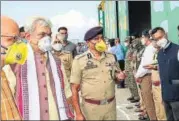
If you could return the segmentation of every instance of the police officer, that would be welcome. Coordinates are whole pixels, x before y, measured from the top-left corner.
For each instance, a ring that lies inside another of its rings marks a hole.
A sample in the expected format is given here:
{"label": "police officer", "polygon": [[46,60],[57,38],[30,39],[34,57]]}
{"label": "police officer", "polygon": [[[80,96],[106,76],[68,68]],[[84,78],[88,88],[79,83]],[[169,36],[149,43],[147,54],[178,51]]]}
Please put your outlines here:
{"label": "police officer", "polygon": [[[53,52],[52,50],[53,55],[54,55],[61,60],[62,64],[63,64],[63,68],[65,71],[67,78],[68,82],[64,82],[64,84],[65,84],[69,83],[71,72],[71,68],[73,59],[72,54],[68,51],[62,50],[62,45],[60,41],[61,40],[55,39],[52,40],[52,44]],[[71,104],[72,104],[72,102],[71,97],[67,99],[68,103]],[[66,92],[66,96],[69,97],[68,95],[71,95],[71,90],[68,92]]]}
{"label": "police officer", "polygon": [[151,69],[151,74],[152,86],[153,98],[155,106],[156,116],[157,116],[157,120],[166,120],[166,115],[163,103],[161,90],[161,84],[159,74],[158,68],[157,55],[158,52],[160,48],[160,47],[157,46],[156,42],[153,41],[153,45],[158,51],[156,51],[156,52],[153,58],[153,64],[146,65],[145,68],[150,69]]}
{"label": "police officer", "polygon": [[[76,115],[76,120],[116,120],[116,111],[115,88],[115,83],[125,78],[124,74],[120,69],[114,55],[109,53],[105,52],[106,48],[107,48],[102,34],[103,32],[103,28],[101,27],[94,27],[87,31],[85,35],[84,39],[87,43],[89,48],[86,52],[80,55],[76,56],[73,62],[70,81],[72,86],[72,97],[75,109]],[[82,105],[80,109],[79,101],[79,97],[78,93],[80,89],[81,90],[82,100]]]}
{"label": "police officer", "polygon": [[60,58],[64,66],[65,70],[68,80],[70,79],[71,69],[73,59],[72,55],[69,51],[63,50],[62,49],[63,46],[62,45],[60,41],[61,40],[55,39],[52,41],[52,46],[54,51],[52,52],[59,58]]}

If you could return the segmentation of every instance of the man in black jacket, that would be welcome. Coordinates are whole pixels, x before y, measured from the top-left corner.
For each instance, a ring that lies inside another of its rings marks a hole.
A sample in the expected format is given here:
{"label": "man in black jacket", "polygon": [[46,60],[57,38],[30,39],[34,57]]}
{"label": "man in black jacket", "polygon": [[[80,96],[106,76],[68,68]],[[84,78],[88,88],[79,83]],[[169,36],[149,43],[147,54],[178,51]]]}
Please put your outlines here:
{"label": "man in black jacket", "polygon": [[162,93],[162,97],[164,102],[167,118],[167,120],[179,120],[179,45],[173,43],[167,39],[165,37],[165,33],[164,29],[160,27],[157,27],[152,30],[152,36],[155,41],[156,41],[158,46],[161,47],[161,48],[158,54],[158,60],[160,77],[161,81]]}

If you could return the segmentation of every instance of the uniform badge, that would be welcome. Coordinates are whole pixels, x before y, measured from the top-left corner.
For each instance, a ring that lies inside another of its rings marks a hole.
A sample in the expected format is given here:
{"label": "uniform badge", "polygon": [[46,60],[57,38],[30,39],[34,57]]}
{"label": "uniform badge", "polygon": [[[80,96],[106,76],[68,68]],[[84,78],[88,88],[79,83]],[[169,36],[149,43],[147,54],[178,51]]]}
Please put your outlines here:
{"label": "uniform badge", "polygon": [[96,66],[92,61],[88,60],[88,62],[86,64],[85,69],[88,69],[97,68],[97,64]]}

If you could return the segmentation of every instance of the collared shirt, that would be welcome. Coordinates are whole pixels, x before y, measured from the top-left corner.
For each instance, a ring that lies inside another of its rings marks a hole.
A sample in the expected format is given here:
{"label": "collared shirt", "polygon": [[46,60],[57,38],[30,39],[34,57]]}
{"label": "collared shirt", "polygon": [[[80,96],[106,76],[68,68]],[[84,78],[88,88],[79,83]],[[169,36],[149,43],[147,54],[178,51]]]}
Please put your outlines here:
{"label": "collared shirt", "polygon": [[154,63],[153,62],[153,58],[156,51],[157,50],[153,47],[152,43],[150,44],[146,47],[142,56],[141,62],[137,71],[136,75],[135,76],[136,78],[143,77],[145,74],[150,73],[151,73],[151,70],[147,69],[146,70],[143,66],[150,64]]}
{"label": "collared shirt", "polygon": [[116,67],[118,66],[114,65],[116,62],[114,55],[109,53],[102,53],[102,54],[99,60],[97,60],[93,54],[88,50],[88,51],[80,55],[76,56],[74,60],[73,61],[71,75],[70,82],[76,84],[80,84],[81,88],[82,97],[86,99],[92,99],[99,100],[108,99],[114,96],[115,94],[115,80],[114,82],[113,77],[112,70]]}
{"label": "collared shirt", "polygon": [[116,55],[118,61],[119,60],[124,60],[124,52],[123,48],[121,44],[118,44],[118,45],[111,47],[110,52]]}
{"label": "collared shirt", "polygon": [[17,106],[14,99],[13,95],[10,88],[6,77],[4,72],[2,70],[1,73],[1,120],[21,120],[21,117],[19,112],[17,108]]}
{"label": "collared shirt", "polygon": [[75,57],[77,55],[76,46],[75,44],[69,41],[66,42],[68,43],[64,46],[63,46],[62,50],[70,51],[71,52],[73,57]]}

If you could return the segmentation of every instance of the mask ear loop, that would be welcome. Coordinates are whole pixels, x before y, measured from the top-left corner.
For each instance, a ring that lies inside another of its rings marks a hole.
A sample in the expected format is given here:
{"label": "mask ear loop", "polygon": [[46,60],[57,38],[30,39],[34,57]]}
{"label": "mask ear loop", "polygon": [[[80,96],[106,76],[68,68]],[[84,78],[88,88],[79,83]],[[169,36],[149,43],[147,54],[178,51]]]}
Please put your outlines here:
{"label": "mask ear loop", "polygon": [[2,48],[6,50],[8,50],[8,48],[7,48],[2,45],[1,46]]}
{"label": "mask ear loop", "polygon": [[[1,46],[2,48],[6,50],[8,50],[8,48],[7,48],[2,45]],[[6,52],[1,52],[1,54],[6,54]]]}

